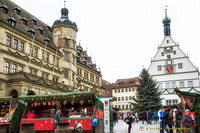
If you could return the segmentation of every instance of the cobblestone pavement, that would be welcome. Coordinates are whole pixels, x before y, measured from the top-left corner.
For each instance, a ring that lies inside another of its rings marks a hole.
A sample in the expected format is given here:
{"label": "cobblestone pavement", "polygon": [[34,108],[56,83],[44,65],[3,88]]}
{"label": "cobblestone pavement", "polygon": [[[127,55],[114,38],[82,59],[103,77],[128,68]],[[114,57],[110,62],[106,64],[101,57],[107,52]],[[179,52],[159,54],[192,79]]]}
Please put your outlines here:
{"label": "cobblestone pavement", "polygon": [[[151,125],[146,123],[146,121],[143,125],[142,122],[142,121],[137,122],[139,123],[134,123],[132,126],[131,133],[160,133],[159,126],[160,128],[159,123],[159,122],[156,124],[155,125],[153,121]],[[119,120],[117,124],[114,127],[114,133],[128,133],[128,127],[126,123],[124,121],[120,120]]]}

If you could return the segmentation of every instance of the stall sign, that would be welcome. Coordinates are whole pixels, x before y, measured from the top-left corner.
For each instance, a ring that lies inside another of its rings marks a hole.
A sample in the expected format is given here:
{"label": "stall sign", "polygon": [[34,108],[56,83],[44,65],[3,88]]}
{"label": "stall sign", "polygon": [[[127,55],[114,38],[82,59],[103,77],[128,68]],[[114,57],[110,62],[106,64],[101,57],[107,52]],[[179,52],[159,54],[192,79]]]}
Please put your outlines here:
{"label": "stall sign", "polygon": [[99,99],[103,102],[104,106],[104,133],[110,133],[110,112],[109,108],[110,110],[109,100],[113,98],[107,97],[109,98],[101,98]]}

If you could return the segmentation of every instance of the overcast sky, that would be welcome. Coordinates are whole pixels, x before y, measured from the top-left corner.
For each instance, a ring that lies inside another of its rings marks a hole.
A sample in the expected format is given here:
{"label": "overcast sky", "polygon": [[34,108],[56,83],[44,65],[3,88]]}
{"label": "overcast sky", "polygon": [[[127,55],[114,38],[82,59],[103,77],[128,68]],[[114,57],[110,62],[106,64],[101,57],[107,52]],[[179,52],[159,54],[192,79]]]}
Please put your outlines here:
{"label": "overcast sky", "polygon": [[[81,40],[81,43],[84,49],[87,49],[88,55],[92,55],[93,61],[96,61],[98,67],[100,66],[102,73],[104,79],[110,82],[114,82],[118,79],[125,78],[130,78],[138,76],[143,67],[148,68],[150,64],[151,58],[153,58],[156,53],[158,45],[161,43],[164,37],[162,20],[166,14],[164,13],[165,5],[168,5],[168,15],[171,19],[171,33],[174,40],[179,43],[180,47],[185,53],[189,55],[190,59],[196,67],[200,67],[200,0],[67,0],[66,6],[69,10],[69,16],[70,20],[75,21],[79,29],[77,41]],[[51,26],[56,19],[60,19],[60,11],[63,6],[64,0],[11,0],[45,23],[47,23]]]}

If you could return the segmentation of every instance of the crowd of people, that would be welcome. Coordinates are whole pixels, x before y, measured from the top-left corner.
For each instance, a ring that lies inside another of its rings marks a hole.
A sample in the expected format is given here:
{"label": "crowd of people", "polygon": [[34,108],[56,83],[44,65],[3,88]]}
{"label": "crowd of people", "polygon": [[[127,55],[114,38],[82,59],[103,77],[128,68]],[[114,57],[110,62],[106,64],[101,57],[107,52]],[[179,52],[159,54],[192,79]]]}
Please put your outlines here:
{"label": "crowd of people", "polygon": [[[170,133],[174,133],[175,130],[176,132],[177,133],[182,133],[184,129],[185,133],[195,133],[195,129],[194,127],[195,121],[193,115],[191,115],[189,110],[187,109],[186,108],[184,116],[181,108],[169,109],[165,109],[163,108],[158,111],[147,110],[143,112],[140,112],[141,116],[142,124],[145,124],[146,121],[146,123],[151,125],[152,123],[157,124],[159,120],[160,126],[160,133],[165,133],[163,132]],[[134,122],[138,122],[139,120],[138,113],[136,112],[131,112],[129,111],[125,113],[120,113],[116,111],[114,111],[113,114],[113,122],[115,126],[118,122],[118,119],[120,119],[124,121],[128,126],[128,133],[130,133],[132,127]]]}

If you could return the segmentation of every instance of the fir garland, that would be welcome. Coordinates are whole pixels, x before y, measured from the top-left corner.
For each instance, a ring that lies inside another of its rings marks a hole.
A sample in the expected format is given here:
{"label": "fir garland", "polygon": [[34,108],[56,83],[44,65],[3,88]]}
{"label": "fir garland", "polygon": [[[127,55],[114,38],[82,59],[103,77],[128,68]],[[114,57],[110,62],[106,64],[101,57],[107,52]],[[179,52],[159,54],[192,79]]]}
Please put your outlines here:
{"label": "fir garland", "polygon": [[47,83],[43,78],[39,77],[37,77],[39,78],[35,80],[30,78],[26,73],[23,73],[23,75],[24,75],[26,79],[30,80],[30,81],[35,83],[44,85],[45,86],[53,88],[57,88],[62,91],[64,90],[69,92],[69,90],[70,86],[64,85],[62,87],[57,84],[58,83],[53,82],[50,84]]}
{"label": "fir garland", "polygon": [[[168,89],[163,90],[161,93],[162,94],[166,92],[166,90],[168,94],[175,94],[177,92],[175,90],[179,88],[174,88],[173,92],[169,92]],[[186,92],[191,92],[193,90],[197,92],[198,93],[200,93],[200,91],[199,91],[193,87],[191,89]]]}
{"label": "fir garland", "polygon": [[[63,73],[63,71],[59,69],[57,69],[54,67],[49,66],[49,64],[43,64],[43,62],[39,61],[35,60],[37,59],[32,59],[30,60],[33,62],[39,65],[43,65],[44,67],[48,69],[53,70],[56,72],[61,73]],[[29,60],[30,58],[26,55],[24,56],[22,55],[18,52],[14,52],[9,49],[8,50],[11,54],[16,55],[27,60]]]}
{"label": "fir garland", "polygon": [[88,84],[94,87],[94,88],[98,88],[105,89],[105,87],[104,87],[101,85],[102,86],[98,85],[97,85],[92,82],[86,80],[79,77],[77,77],[77,82],[78,80],[83,82],[84,83]]}

